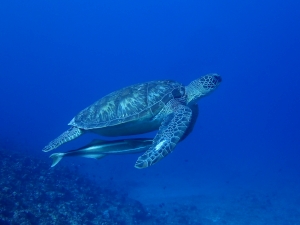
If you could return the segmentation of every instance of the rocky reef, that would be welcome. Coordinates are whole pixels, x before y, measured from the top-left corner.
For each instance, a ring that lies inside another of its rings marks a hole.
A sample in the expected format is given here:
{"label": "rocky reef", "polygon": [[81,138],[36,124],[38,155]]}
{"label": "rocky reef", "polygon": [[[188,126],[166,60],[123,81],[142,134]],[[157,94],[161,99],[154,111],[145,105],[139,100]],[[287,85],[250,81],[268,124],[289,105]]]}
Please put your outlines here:
{"label": "rocky reef", "polygon": [[42,225],[65,224],[80,225],[84,224],[88,225],[97,224],[103,225],[124,224],[151,224],[152,218],[140,202],[130,199],[125,195],[111,189],[103,188],[91,180],[88,179],[71,171],[67,167],[62,167],[58,170],[49,169],[49,163],[31,157],[27,157],[19,153],[0,150],[0,155],[1,159],[0,164],[0,224],[12,224],[25,225],[33,224]]}
{"label": "rocky reef", "polygon": [[0,217],[0,225],[7,225],[72,225],[129,225],[142,224],[146,225],[169,224],[186,224],[197,225],[201,224],[195,219],[198,215],[197,208],[194,206],[175,205],[167,206],[162,202],[157,205],[147,206],[142,205],[139,201],[129,198],[125,192],[113,187],[108,188],[105,184],[103,187],[93,180],[85,177],[80,173],[70,170],[68,167],[60,166],[59,169],[50,168],[48,161],[35,158],[31,156],[27,156],[19,152],[14,152],[0,149]]}

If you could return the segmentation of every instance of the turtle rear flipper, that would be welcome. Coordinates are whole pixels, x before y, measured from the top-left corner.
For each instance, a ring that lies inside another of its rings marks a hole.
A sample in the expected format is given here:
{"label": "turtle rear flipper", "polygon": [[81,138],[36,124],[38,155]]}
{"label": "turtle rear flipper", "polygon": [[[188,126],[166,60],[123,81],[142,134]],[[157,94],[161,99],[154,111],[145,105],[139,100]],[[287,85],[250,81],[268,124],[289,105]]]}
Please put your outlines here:
{"label": "turtle rear flipper", "polygon": [[153,141],[152,145],[143,155],[139,157],[135,165],[135,167],[140,169],[148,167],[154,164],[173,151],[176,145],[184,134],[190,123],[192,115],[192,111],[189,107],[179,104],[177,104],[172,110],[173,112],[166,117],[160,127],[158,132]]}
{"label": "turtle rear flipper", "polygon": [[52,141],[46,146],[44,147],[42,151],[47,152],[57,148],[58,147],[63,144],[69,141],[73,140],[78,137],[82,135],[83,133],[84,132],[80,129],[76,127],[72,127],[66,131],[58,137]]}

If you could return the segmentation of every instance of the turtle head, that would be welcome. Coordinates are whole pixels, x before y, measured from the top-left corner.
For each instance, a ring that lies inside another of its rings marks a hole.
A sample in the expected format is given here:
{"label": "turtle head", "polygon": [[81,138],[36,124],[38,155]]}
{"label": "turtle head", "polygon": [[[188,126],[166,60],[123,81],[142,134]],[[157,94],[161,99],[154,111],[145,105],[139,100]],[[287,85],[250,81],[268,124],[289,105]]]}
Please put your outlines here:
{"label": "turtle head", "polygon": [[186,87],[187,99],[187,104],[190,105],[194,104],[197,101],[202,97],[210,93],[218,87],[222,80],[221,76],[215,73],[211,73],[201,77],[200,78],[193,81]]}

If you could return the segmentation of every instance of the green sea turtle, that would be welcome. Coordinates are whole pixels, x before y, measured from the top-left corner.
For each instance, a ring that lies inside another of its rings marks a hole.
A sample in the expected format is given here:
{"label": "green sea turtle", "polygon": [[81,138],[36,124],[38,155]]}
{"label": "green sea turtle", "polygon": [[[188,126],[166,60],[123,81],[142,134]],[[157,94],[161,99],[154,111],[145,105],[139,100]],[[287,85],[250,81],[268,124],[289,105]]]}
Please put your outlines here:
{"label": "green sea turtle", "polygon": [[149,149],[142,155],[138,159],[135,165],[136,168],[145,168],[154,164],[173,151],[177,143],[183,140],[190,134],[197,119],[198,113],[198,108],[197,101],[202,97],[210,93],[217,88],[222,80],[220,75],[212,73],[201,77],[191,82],[188,86],[184,86],[180,83],[169,80],[154,81],[133,85],[111,93],[100,99],[93,104],[83,110],[73,118],[69,124],[71,128],[49,143],[43,150],[45,152],[51,151],[61,145],[78,137],[87,132],[93,132],[105,136],[122,136],[140,134],[158,130]]}

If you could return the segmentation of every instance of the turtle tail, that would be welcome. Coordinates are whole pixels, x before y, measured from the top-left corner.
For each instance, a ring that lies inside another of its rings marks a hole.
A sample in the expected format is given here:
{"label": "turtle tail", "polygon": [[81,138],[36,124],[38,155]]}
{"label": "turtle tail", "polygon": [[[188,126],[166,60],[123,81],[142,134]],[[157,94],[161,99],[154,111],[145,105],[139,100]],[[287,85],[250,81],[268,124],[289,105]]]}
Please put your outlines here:
{"label": "turtle tail", "polygon": [[52,141],[46,146],[44,147],[42,151],[47,152],[52,150],[55,149],[61,145],[78,137],[82,135],[83,133],[84,132],[80,129],[76,127],[72,127],[66,131],[58,137]]}
{"label": "turtle tail", "polygon": [[50,158],[53,160],[52,163],[51,167],[53,167],[58,164],[65,154],[66,153],[55,153],[51,155],[50,154]]}

